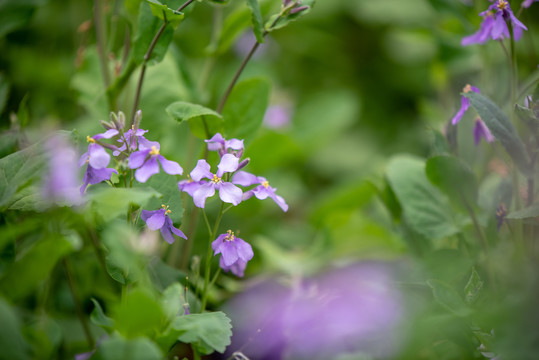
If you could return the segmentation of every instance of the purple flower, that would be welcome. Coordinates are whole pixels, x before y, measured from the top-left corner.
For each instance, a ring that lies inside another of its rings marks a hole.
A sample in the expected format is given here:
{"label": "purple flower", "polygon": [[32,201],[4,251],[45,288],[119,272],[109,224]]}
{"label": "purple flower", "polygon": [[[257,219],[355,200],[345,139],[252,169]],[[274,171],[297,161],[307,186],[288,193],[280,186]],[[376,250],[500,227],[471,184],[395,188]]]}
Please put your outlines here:
{"label": "purple flower", "polygon": [[243,277],[247,262],[253,258],[254,254],[251,245],[239,238],[235,236],[231,230],[228,230],[226,234],[219,235],[212,243],[212,248],[214,251],[214,256],[221,253],[220,263],[220,267],[227,272],[230,271],[238,277]]}
{"label": "purple flower", "polygon": [[[452,118],[452,124],[455,125],[460,121],[462,117],[469,107],[470,105],[470,101],[467,97],[463,96],[461,96],[461,106],[459,110],[456,115]],[[464,93],[468,93],[471,91],[478,93],[481,91],[477,88],[468,84],[463,88],[462,92]]]}
{"label": "purple flower", "polygon": [[128,166],[132,169],[137,169],[135,173],[135,177],[138,182],[144,183],[153,175],[159,173],[159,165],[157,160],[159,160],[161,166],[166,173],[173,175],[180,174],[184,171],[178,163],[165,159],[160,153],[160,143],[148,141],[143,146],[139,146],[139,151],[133,152],[128,159]]}
{"label": "purple flower", "polygon": [[174,227],[172,221],[167,215],[172,212],[164,205],[162,205],[162,209],[156,210],[154,211],[142,210],[141,215],[142,221],[143,219],[151,230],[160,230],[163,237],[167,243],[171,244],[176,240],[172,234],[179,236],[185,239],[187,239],[184,233],[180,230]]}
{"label": "purple flower", "polygon": [[478,115],[475,120],[475,125],[473,130],[474,136],[474,141],[476,146],[478,145],[481,139],[482,138],[483,138],[489,143],[494,142],[495,138],[490,131],[486,125],[481,119]]}
{"label": "purple flower", "polygon": [[243,152],[244,148],[243,140],[234,139],[226,140],[220,133],[216,133],[211,139],[205,141],[208,145],[208,150],[213,151],[218,151],[221,157],[228,153],[233,153],[236,157],[240,158]]}
{"label": "purple flower", "polygon": [[[86,171],[83,178],[83,184],[80,189],[80,193],[83,194],[85,190],[88,185],[93,185],[111,179],[112,173],[118,174],[117,170],[110,168],[95,169],[88,164]],[[82,166],[80,162],[79,160],[79,166]]]}
{"label": "purple flower", "polygon": [[[110,156],[106,151],[102,144],[98,143],[97,141],[103,138],[108,139],[118,134],[117,129],[111,129],[102,134],[98,134],[93,137],[87,136],[87,141],[89,142],[88,151],[81,156],[78,165],[80,167],[87,163],[87,168],[83,178],[83,184],[80,189],[80,193],[83,194],[87,186],[96,184],[110,179],[113,173],[117,173],[116,169],[108,168],[107,167],[110,161]],[[113,149],[117,148],[110,145],[107,145]]]}
{"label": "purple flower", "polygon": [[48,161],[48,170],[45,175],[42,187],[42,194],[44,198],[54,202],[65,202],[76,205],[81,203],[82,199],[79,189],[80,182],[77,175],[78,171],[77,160],[77,154],[74,148],[68,144],[62,136],[56,135],[48,139],[45,146],[49,156]]}
{"label": "purple flower", "polygon": [[113,152],[113,156],[118,156],[122,152],[127,150],[127,148],[131,152],[137,149],[144,150],[149,146],[151,149],[151,142],[144,138],[143,134],[144,135],[148,130],[139,129],[135,129],[134,124],[131,129],[124,133],[122,137],[117,141],[123,144],[118,150]]}
{"label": "purple flower", "polygon": [[[217,189],[219,192],[219,196],[223,202],[230,203],[236,206],[242,201],[243,192],[233,184],[222,180],[223,176],[227,173],[231,173],[237,170],[239,166],[239,159],[235,156],[231,154],[224,154],[218,166],[218,170],[216,174],[210,172],[211,167],[204,159],[198,160],[197,164],[190,174],[191,179],[195,181],[191,183],[181,182],[178,185],[181,191],[185,191],[193,197],[194,204],[200,208],[204,208],[206,199],[214,195]],[[203,178],[210,180],[208,181],[202,181]]]}
{"label": "purple flower", "polygon": [[290,14],[295,14],[305,10],[309,8],[307,5],[301,6],[301,0],[283,0],[282,8],[283,8],[282,12],[286,14],[289,10]]}
{"label": "purple flower", "polygon": [[522,2],[521,6],[524,8],[528,8],[530,7],[532,3],[539,1],[539,0],[526,0]]}
{"label": "purple flower", "polygon": [[266,179],[267,178],[256,176],[244,171],[239,171],[233,175],[232,183],[244,186],[259,185],[254,188],[244,193],[243,198],[244,200],[248,199],[254,195],[257,199],[263,200],[269,197],[285,212],[288,210],[288,206],[285,201],[282,197],[276,194],[276,188],[271,187]]}
{"label": "purple flower", "polygon": [[487,10],[479,14],[483,19],[479,30],[474,34],[463,38],[461,44],[465,46],[476,43],[483,44],[490,38],[493,40],[500,40],[510,37],[507,21],[510,21],[513,31],[514,39],[519,40],[522,35],[523,30],[527,30],[526,26],[519,21],[514,15],[508,2],[504,0],[496,0]]}
{"label": "purple flower", "polygon": [[291,115],[290,111],[287,107],[280,105],[274,105],[268,107],[264,116],[263,124],[269,128],[275,129],[282,128],[288,125],[291,119]]}

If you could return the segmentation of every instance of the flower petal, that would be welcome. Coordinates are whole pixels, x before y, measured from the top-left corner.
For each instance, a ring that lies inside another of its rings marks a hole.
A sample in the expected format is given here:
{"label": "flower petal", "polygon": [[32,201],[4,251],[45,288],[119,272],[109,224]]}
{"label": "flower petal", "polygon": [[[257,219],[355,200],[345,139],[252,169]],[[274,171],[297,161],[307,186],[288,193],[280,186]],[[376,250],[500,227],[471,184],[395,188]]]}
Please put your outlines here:
{"label": "flower petal", "polygon": [[239,163],[239,159],[235,156],[232,154],[225,154],[221,159],[221,160],[218,166],[218,170],[217,175],[218,177],[222,177],[223,174],[227,172],[233,172],[238,169]]}
{"label": "flower petal", "polygon": [[233,242],[234,241],[225,241],[220,247],[221,252],[224,263],[226,266],[230,266],[239,259],[237,248]]}
{"label": "flower petal", "polygon": [[245,261],[246,262],[252,259],[254,255],[251,245],[242,239],[236,237],[234,240],[239,258]]}
{"label": "flower petal", "polygon": [[242,200],[243,193],[242,193],[241,189],[237,187],[231,183],[224,182],[217,185],[219,192],[219,196],[223,202],[230,203],[235,206],[239,204]]}
{"label": "flower petal", "polygon": [[213,175],[210,171],[211,168],[209,164],[204,159],[200,159],[197,163],[196,167],[191,171],[190,176],[194,181],[199,181],[203,178],[213,179]]}
{"label": "flower petal", "polygon": [[128,167],[132,169],[136,169],[142,166],[148,155],[150,150],[146,150],[144,151],[138,151],[134,152],[129,156],[128,161]]}
{"label": "flower petal", "polygon": [[183,174],[183,170],[181,166],[176,162],[165,159],[162,155],[158,155],[157,157],[160,162],[162,167],[165,172],[171,175],[179,175]]}
{"label": "flower petal", "polygon": [[232,179],[232,183],[235,184],[243,186],[248,186],[256,184],[260,184],[256,176],[250,173],[243,171],[239,171],[234,174],[234,175]]}
{"label": "flower petal", "polygon": [[204,208],[206,199],[209,197],[213,196],[215,193],[215,188],[213,183],[209,182],[199,186],[199,188],[194,192],[193,196],[193,200],[195,205],[200,208]]}
{"label": "flower petal", "polygon": [[211,139],[205,141],[208,145],[208,150],[211,151],[217,151],[222,148],[223,148],[225,143],[225,139],[223,137],[220,133],[216,133]]}
{"label": "flower petal", "polygon": [[186,236],[182,231],[175,227],[174,226],[171,219],[167,216],[165,220],[166,225],[170,230],[174,234],[187,240],[187,238]]}
{"label": "flower petal", "polygon": [[174,243],[175,239],[171,232],[171,230],[168,226],[164,225],[160,230],[162,236],[166,242],[170,244]]}
{"label": "flower petal", "polygon": [[164,208],[160,210],[158,210],[151,216],[146,220],[145,221],[148,227],[152,230],[157,230],[162,228],[165,223],[165,219],[166,217]]}
{"label": "flower petal", "polygon": [[144,164],[144,165],[135,171],[135,179],[141,183],[145,183],[152,175],[159,173],[159,166],[156,158],[151,156]]}
{"label": "flower petal", "polygon": [[288,208],[288,206],[285,201],[282,197],[274,193],[274,194],[269,197],[285,212],[287,212]]}
{"label": "flower petal", "polygon": [[110,156],[103,147],[97,144],[90,144],[88,147],[89,160],[89,164],[95,169],[101,169],[107,167],[110,161]]}
{"label": "flower petal", "polygon": [[224,240],[224,238],[228,235],[226,234],[220,234],[212,243],[211,245],[213,250],[214,250],[214,255],[216,255],[220,253],[221,252],[220,247]]}

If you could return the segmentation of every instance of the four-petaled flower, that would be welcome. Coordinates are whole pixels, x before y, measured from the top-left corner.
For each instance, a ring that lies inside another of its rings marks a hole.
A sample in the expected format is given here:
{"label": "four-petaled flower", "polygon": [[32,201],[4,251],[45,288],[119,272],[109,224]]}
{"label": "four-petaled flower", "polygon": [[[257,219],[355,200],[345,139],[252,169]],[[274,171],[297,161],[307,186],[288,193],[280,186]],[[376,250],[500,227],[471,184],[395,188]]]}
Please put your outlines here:
{"label": "four-petaled flower", "polygon": [[478,145],[481,139],[482,138],[483,138],[489,143],[494,142],[495,138],[490,131],[486,125],[481,119],[479,116],[475,118],[475,123],[473,132],[474,134],[474,142],[476,146]]}
{"label": "four-petaled flower", "polygon": [[216,133],[211,139],[205,141],[208,145],[208,151],[217,151],[221,157],[228,153],[233,153],[236,157],[241,158],[244,148],[243,140],[234,139],[226,140],[220,133]]}
{"label": "four-petaled flower", "polygon": [[159,165],[157,161],[158,159],[164,171],[169,174],[174,175],[183,173],[183,170],[178,163],[165,159],[160,153],[160,144],[157,142],[148,141],[143,143],[139,141],[139,150],[131,154],[128,159],[128,166],[132,169],[137,169],[135,173],[135,177],[137,181],[144,183],[153,175],[159,173]]}
{"label": "four-petaled flower", "polygon": [[285,212],[288,210],[288,206],[285,201],[282,197],[276,194],[276,188],[271,187],[266,179],[266,178],[254,175],[244,171],[239,171],[233,175],[232,183],[244,186],[259,185],[254,188],[244,193],[243,198],[244,200],[248,199],[254,195],[257,199],[263,200],[269,197]]}
{"label": "four-petaled flower", "polygon": [[227,272],[230,271],[238,277],[243,277],[247,262],[253,258],[254,254],[251,245],[240,238],[236,237],[232,231],[228,229],[227,233],[219,235],[211,244],[214,251],[214,256],[221,253],[220,263],[220,267]]}
{"label": "four-petaled flower", "polygon": [[501,40],[505,38],[509,38],[510,34],[507,22],[510,20],[514,39],[519,40],[524,30],[528,28],[516,18],[512,11],[508,2],[504,0],[496,0],[487,10],[479,14],[483,19],[479,29],[475,34],[462,38],[461,45],[466,46],[472,44],[484,44],[490,38],[494,40]]}
{"label": "four-petaled flower", "polygon": [[[236,206],[242,201],[242,190],[229,182],[223,181],[223,176],[227,173],[231,173],[237,170],[239,163],[239,159],[232,154],[224,154],[218,166],[218,170],[216,174],[210,172],[211,167],[204,159],[198,160],[197,164],[190,174],[191,179],[195,182],[190,183],[185,181],[178,184],[179,188],[192,196],[195,205],[200,208],[204,208],[206,199],[214,195],[217,189],[219,192],[219,196],[223,202],[230,203]],[[202,179],[207,179],[210,181],[202,181]]]}
{"label": "four-petaled flower", "polygon": [[166,205],[162,205],[162,209],[156,210],[154,211],[142,210],[141,215],[142,221],[143,219],[151,230],[160,230],[163,237],[167,243],[171,244],[176,240],[172,234],[174,234],[185,239],[187,239],[184,233],[180,230],[174,227],[172,220],[168,216],[171,212]]}
{"label": "four-petaled flower", "polygon": [[[462,117],[469,107],[470,105],[470,99],[464,96],[461,96],[461,106],[459,110],[456,115],[452,118],[452,124],[455,125],[460,121]],[[480,90],[477,88],[468,84],[463,88],[462,92],[464,93],[468,93],[472,91],[480,94]]]}

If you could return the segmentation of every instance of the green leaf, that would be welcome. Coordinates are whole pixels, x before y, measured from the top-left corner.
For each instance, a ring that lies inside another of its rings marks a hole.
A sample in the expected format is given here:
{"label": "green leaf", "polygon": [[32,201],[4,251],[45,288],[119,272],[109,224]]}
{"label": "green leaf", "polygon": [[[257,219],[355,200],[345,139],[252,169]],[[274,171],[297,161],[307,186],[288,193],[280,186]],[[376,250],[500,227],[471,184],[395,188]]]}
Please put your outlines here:
{"label": "green leaf", "polygon": [[175,30],[184,18],[184,14],[181,12],[172,9],[167,6],[156,0],[146,0],[150,5],[151,10],[154,15],[161,20],[167,21]]}
{"label": "green leaf", "polygon": [[90,320],[95,324],[110,332],[114,327],[114,321],[111,317],[106,316],[101,306],[97,300],[93,298],[91,299],[94,305],[94,308],[90,316]]}
{"label": "green leaf", "polygon": [[58,261],[73,250],[73,244],[66,238],[61,236],[55,235],[39,241],[29,249],[26,254],[11,265],[2,275],[0,279],[0,293],[13,300],[18,300],[33,291],[38,285],[42,281],[47,278]]}
{"label": "green leaf", "polygon": [[241,82],[236,85],[231,93],[223,110],[223,114],[225,130],[228,137],[239,138],[248,138],[252,137],[261,124],[268,104],[270,91],[270,84],[268,80],[260,78],[252,78]]}
{"label": "green leaf", "polygon": [[139,360],[162,360],[164,356],[157,345],[147,338],[143,337],[127,340],[120,337],[115,337],[104,340],[97,348],[97,352],[92,357],[92,359],[103,360],[116,360],[120,359]]}
{"label": "green leaf", "polygon": [[22,335],[20,322],[14,309],[0,297],[0,325],[0,346],[2,350],[2,354],[0,356],[3,359],[18,360],[30,359],[30,346]]}
{"label": "green leaf", "polygon": [[509,213],[506,217],[506,218],[511,219],[526,219],[535,218],[539,217],[539,204],[535,204],[526,208],[516,211]]}
{"label": "green leaf", "polygon": [[232,342],[230,339],[232,335],[230,320],[224,313],[220,312],[215,312],[199,314],[193,314],[180,316],[175,319],[172,327],[178,333],[178,340],[186,343],[190,343],[198,349],[203,354],[211,354],[214,350],[223,353],[228,345]]}
{"label": "green leaf", "polygon": [[452,235],[460,231],[453,218],[448,205],[448,199],[436,188],[429,181],[425,173],[425,162],[415,157],[404,155],[400,155],[391,159],[386,170],[386,177],[402,208],[404,218],[412,229],[430,239],[438,239]]}
{"label": "green leaf", "polygon": [[30,115],[29,116],[28,104],[28,100],[29,96],[30,95],[26,94],[21,101],[17,112],[17,119],[22,128],[23,127],[24,127],[28,124]]}
{"label": "green leaf", "polygon": [[179,101],[180,102],[175,102],[169,105],[166,109],[167,114],[180,123],[186,121],[188,121],[191,131],[194,135],[202,139],[208,139],[217,132],[223,132],[223,120],[220,114],[210,109],[197,104],[195,104]]}
{"label": "green leaf", "polygon": [[261,12],[258,0],[247,0],[247,5],[251,13],[251,21],[253,25],[253,30],[256,38],[259,43],[264,43],[263,26],[263,21]]}
{"label": "green leaf", "polygon": [[475,268],[472,268],[472,272],[467,284],[464,289],[465,298],[466,304],[472,304],[478,299],[480,292],[483,287],[484,283],[481,279]]}
{"label": "green leaf", "polygon": [[8,223],[0,227],[0,250],[4,248],[8,243],[16,241],[16,239],[21,237],[29,233],[33,232],[42,227],[42,219],[29,217],[18,223],[12,224]]}
{"label": "green leaf", "polygon": [[428,179],[448,196],[450,200],[465,209],[470,204],[476,204],[478,195],[478,186],[476,178],[469,166],[459,159],[453,156],[442,155],[433,157],[427,160],[426,167],[426,172]]}
{"label": "green leaf", "polygon": [[36,9],[44,0],[27,0],[23,1],[15,0],[4,0],[0,2],[0,38],[11,32],[27,25],[30,21]]}
{"label": "green leaf", "polygon": [[109,222],[102,234],[102,238],[103,244],[108,251],[106,261],[107,271],[112,278],[123,285],[127,285],[136,281],[140,278],[144,268],[143,256],[135,251],[135,242],[140,241],[139,234],[134,231],[125,221],[118,219],[117,221]]}
{"label": "green leaf", "polygon": [[136,289],[128,293],[121,305],[116,309],[114,317],[115,321],[115,328],[126,337],[131,338],[142,335],[149,335],[159,330],[163,316],[163,312],[160,303],[152,296],[148,293],[140,289]]}
{"label": "green leaf", "polygon": [[478,113],[491,132],[500,142],[509,154],[520,171],[527,176],[532,176],[529,157],[525,149],[524,145],[519,137],[517,132],[510,120],[499,108],[499,107],[488,98],[480,94],[472,92],[462,94],[470,99],[471,104]]}
{"label": "green leaf", "polygon": [[121,215],[125,216],[131,204],[142,206],[153,197],[159,197],[162,195],[151,188],[146,187],[144,188],[122,188],[104,187],[98,189],[89,196],[92,209],[96,211],[104,220],[109,220]]}
{"label": "green leaf", "polygon": [[266,23],[265,28],[267,32],[282,28],[286,26],[291,22],[296,20],[310,12],[315,3],[315,0],[301,0],[301,6],[309,6],[309,8],[302,11],[298,13],[292,14],[288,14],[282,17],[278,14],[272,16]]}
{"label": "green leaf", "polygon": [[9,95],[9,83],[5,76],[2,74],[0,74],[0,115],[2,114],[5,108]]}
{"label": "green leaf", "polygon": [[470,315],[471,311],[466,305],[458,293],[448,284],[439,280],[431,279],[426,282],[431,289],[434,297],[437,302],[445,308],[453,313],[458,316],[465,316]]}
{"label": "green leaf", "polygon": [[40,191],[41,189],[36,186],[29,186],[22,189],[15,194],[6,205],[8,210],[29,211],[42,212],[50,207],[50,202],[43,198]]}

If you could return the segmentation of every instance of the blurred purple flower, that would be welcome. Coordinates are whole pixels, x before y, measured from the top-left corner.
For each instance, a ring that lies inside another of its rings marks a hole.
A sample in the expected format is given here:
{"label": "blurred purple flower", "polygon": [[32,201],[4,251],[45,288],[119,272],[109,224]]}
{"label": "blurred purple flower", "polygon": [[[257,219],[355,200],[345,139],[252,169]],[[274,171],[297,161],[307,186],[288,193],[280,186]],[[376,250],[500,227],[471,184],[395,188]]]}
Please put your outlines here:
{"label": "blurred purple flower", "polygon": [[[399,337],[398,331],[404,316],[401,295],[395,288],[390,270],[382,263],[362,263],[328,272],[317,278],[299,281],[290,289],[276,282],[267,282],[261,283],[239,295],[227,304],[225,310],[232,320],[235,329],[230,350],[237,349],[248,341],[248,346],[243,347],[242,352],[250,358],[261,360],[292,359],[333,359],[343,354],[359,353],[376,358],[390,358],[397,348]],[[261,336],[254,337],[258,330]]]}
{"label": "blurred purple flower", "polygon": [[483,138],[484,138],[486,142],[490,143],[495,141],[495,138],[490,131],[486,125],[481,119],[479,116],[475,118],[475,125],[473,130],[474,136],[474,141],[476,146],[478,145],[482,137]]}
{"label": "blurred purple flower", "polygon": [[[241,58],[245,58],[250,52],[253,47],[257,42],[256,38],[252,30],[248,30],[241,35],[233,45],[234,52]],[[266,53],[268,48],[267,43],[266,46],[258,47],[257,51],[252,55],[251,59],[256,59],[263,58]],[[266,43],[271,39],[266,38]]]}
{"label": "blurred purple flower", "polygon": [[[191,171],[190,176],[193,182],[180,182],[178,185],[181,191],[185,191],[193,197],[194,204],[200,208],[204,208],[206,199],[213,196],[218,189],[219,196],[223,202],[230,203],[236,206],[242,201],[243,194],[240,188],[229,182],[223,181],[222,177],[227,173],[232,173],[238,169],[239,165],[239,159],[232,154],[224,154],[218,166],[218,170],[216,174],[210,172],[211,167],[204,159],[198,160],[196,167]],[[207,179],[210,181],[202,181],[202,179]]]}
{"label": "blurred purple flower", "polygon": [[516,41],[522,36],[523,30],[527,30],[526,26],[519,21],[514,15],[508,2],[504,0],[496,0],[487,10],[479,14],[483,19],[479,30],[474,34],[463,38],[461,44],[465,46],[476,43],[483,44],[490,38],[494,40],[500,40],[510,37],[509,29],[507,23],[510,20],[514,37]]}
{"label": "blurred purple flower", "polygon": [[282,128],[286,126],[290,123],[291,119],[291,114],[290,110],[286,107],[281,105],[273,105],[268,107],[264,116],[263,124],[269,128],[275,129]]}
{"label": "blurred purple flower", "polygon": [[63,203],[67,203],[70,205],[77,205],[82,202],[82,198],[79,189],[80,182],[78,178],[77,153],[75,149],[60,135],[54,135],[47,140],[45,144],[45,149],[48,154],[48,168],[42,184],[42,197],[52,202]]}
{"label": "blurred purple flower", "polygon": [[243,171],[239,171],[233,175],[232,183],[244,186],[259,185],[254,188],[248,191],[243,194],[243,200],[247,200],[254,195],[257,199],[263,200],[269,197],[285,212],[288,210],[288,206],[285,201],[282,197],[276,194],[277,189],[270,186],[268,181],[263,177],[256,176],[247,172]]}
{"label": "blurred purple flower", "polygon": [[526,0],[522,2],[521,6],[524,8],[529,8],[532,4],[533,3],[539,1],[539,0]]}
{"label": "blurred purple flower", "polygon": [[211,139],[205,141],[208,145],[208,151],[217,151],[221,157],[228,153],[233,153],[236,157],[241,158],[244,148],[243,140],[234,139],[226,140],[220,133],[216,133]]}
{"label": "blurred purple flower", "polygon": [[141,183],[145,183],[152,175],[159,173],[159,167],[158,160],[165,172],[171,175],[183,174],[183,170],[180,165],[176,162],[165,159],[160,153],[160,143],[148,141],[143,146],[139,146],[139,150],[131,154],[128,159],[128,166],[132,169],[137,169],[135,173],[135,179]]}
{"label": "blurred purple flower", "polygon": [[186,235],[180,230],[174,227],[172,221],[167,215],[172,212],[164,205],[162,205],[162,209],[156,210],[154,211],[142,210],[141,215],[142,221],[143,219],[151,230],[160,230],[163,237],[167,243],[171,244],[176,240],[172,234],[174,234],[185,239],[187,239]]}
{"label": "blurred purple flower", "polygon": [[240,238],[236,237],[232,231],[228,230],[226,234],[219,235],[212,243],[212,248],[214,251],[214,256],[221,253],[220,263],[220,267],[227,272],[230,271],[238,277],[243,277],[247,262],[253,258],[254,254],[251,245]]}
{"label": "blurred purple flower", "polygon": [[[455,125],[460,121],[462,117],[469,107],[470,105],[470,100],[466,97],[462,95],[461,98],[461,106],[457,113],[452,119],[451,124]],[[468,93],[471,91],[478,93],[481,91],[477,88],[468,84],[463,88],[462,92],[464,93]]]}

